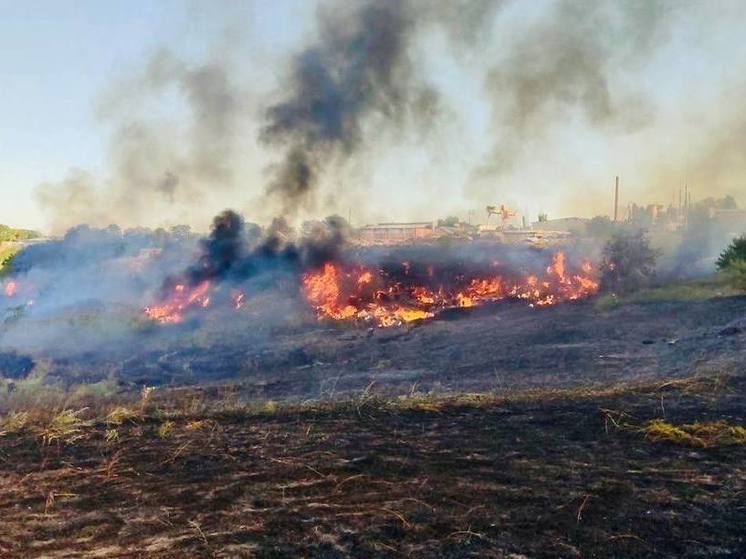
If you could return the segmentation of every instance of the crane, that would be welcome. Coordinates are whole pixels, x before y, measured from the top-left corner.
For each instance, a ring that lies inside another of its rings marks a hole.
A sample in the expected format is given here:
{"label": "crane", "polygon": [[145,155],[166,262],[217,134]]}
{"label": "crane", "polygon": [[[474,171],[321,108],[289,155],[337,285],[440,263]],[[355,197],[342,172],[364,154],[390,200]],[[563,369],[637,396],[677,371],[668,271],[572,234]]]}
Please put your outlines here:
{"label": "crane", "polygon": [[505,205],[501,204],[499,207],[496,205],[486,207],[488,220],[491,215],[495,215],[500,216],[501,220],[501,224],[500,229],[503,230],[508,219],[517,215],[516,211]]}

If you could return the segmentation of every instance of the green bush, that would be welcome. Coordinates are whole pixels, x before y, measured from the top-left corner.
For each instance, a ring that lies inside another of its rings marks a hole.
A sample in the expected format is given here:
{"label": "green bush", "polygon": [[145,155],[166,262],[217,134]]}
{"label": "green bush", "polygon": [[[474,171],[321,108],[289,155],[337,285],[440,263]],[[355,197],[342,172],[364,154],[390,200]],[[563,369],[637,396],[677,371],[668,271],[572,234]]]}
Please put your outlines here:
{"label": "green bush", "polygon": [[606,216],[596,216],[589,221],[586,225],[586,235],[592,238],[604,240],[611,237],[617,230],[617,224],[608,217]]}
{"label": "green bush", "polygon": [[601,271],[601,285],[604,291],[616,293],[628,293],[649,285],[653,279],[658,252],[651,248],[645,231],[641,230],[636,233],[617,233],[607,242],[603,250],[603,255]]}
{"label": "green bush", "polygon": [[742,291],[746,291],[746,259],[733,260],[724,271],[730,283],[734,288]]}
{"label": "green bush", "polygon": [[717,261],[717,267],[721,270],[725,270],[731,267],[738,262],[746,262],[746,235],[744,235],[734,239],[720,255]]}

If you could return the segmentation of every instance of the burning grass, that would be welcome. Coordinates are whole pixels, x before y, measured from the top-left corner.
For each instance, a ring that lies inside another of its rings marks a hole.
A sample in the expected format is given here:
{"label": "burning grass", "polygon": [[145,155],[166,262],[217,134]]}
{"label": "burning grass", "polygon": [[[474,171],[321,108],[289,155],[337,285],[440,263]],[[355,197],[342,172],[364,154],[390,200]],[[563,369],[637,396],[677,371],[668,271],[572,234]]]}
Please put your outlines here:
{"label": "burning grass", "polygon": [[471,307],[504,299],[526,300],[531,306],[545,306],[586,297],[596,292],[599,286],[592,265],[586,261],[571,270],[563,252],[555,252],[542,275],[516,275],[515,270],[503,270],[500,262],[494,262],[490,272],[481,272],[477,270],[459,269],[444,277],[432,264],[419,270],[406,261],[399,268],[383,268],[377,271],[367,267],[328,262],[318,271],[306,273],[303,277],[303,290],[307,300],[316,311],[319,319],[348,320],[360,320],[386,327],[428,318],[445,309]]}
{"label": "burning grass", "polygon": [[[354,321],[382,327],[396,326],[432,317],[446,309],[471,307],[506,299],[524,300],[531,306],[546,306],[590,296],[598,290],[597,272],[589,260],[568,258],[564,251],[531,253],[494,245],[478,247],[465,247],[466,256],[453,251],[442,253],[427,249],[420,255],[416,247],[405,247],[402,254],[362,254],[352,255],[331,254],[324,260],[314,258],[304,264],[293,258],[295,266],[280,272],[269,266],[274,272],[289,275],[304,303],[314,311],[320,320]],[[144,309],[145,316],[158,323],[171,324],[183,322],[185,315],[216,305],[240,309],[247,300],[247,294],[233,276],[242,278],[246,273],[211,270],[215,266],[207,252],[196,276],[188,273],[166,282],[159,300]],[[257,265],[252,261],[247,267],[257,274]],[[281,250],[274,258],[288,258]]]}

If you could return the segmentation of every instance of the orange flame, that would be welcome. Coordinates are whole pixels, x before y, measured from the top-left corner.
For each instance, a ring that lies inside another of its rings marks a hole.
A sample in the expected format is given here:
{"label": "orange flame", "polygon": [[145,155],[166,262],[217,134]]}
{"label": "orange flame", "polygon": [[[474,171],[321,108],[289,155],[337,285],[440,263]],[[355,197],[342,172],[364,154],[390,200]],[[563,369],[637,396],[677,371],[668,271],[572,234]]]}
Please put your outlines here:
{"label": "orange flame", "polygon": [[199,306],[205,309],[210,303],[210,298],[208,293],[210,286],[210,282],[206,280],[193,287],[189,287],[182,283],[176,285],[163,303],[145,308],[145,314],[151,319],[161,323],[180,323],[183,319],[183,314],[189,307]]}
{"label": "orange flame", "polygon": [[239,310],[242,306],[245,299],[245,294],[241,291],[233,289],[231,293],[231,299],[233,303],[234,309]]}
{"label": "orange flame", "polygon": [[4,292],[7,297],[12,297],[16,294],[18,286],[16,282],[12,280],[8,280],[8,281],[4,283],[4,287],[3,288]]}
{"label": "orange flame", "polygon": [[[372,321],[383,328],[431,317],[444,308],[477,306],[484,303],[509,298],[525,300],[532,306],[545,306],[589,296],[599,289],[594,269],[589,262],[584,262],[576,273],[570,272],[565,253],[557,252],[553,256],[544,276],[528,275],[518,280],[509,280],[497,275],[458,281],[452,286],[429,287],[425,285],[404,285],[387,277],[383,272],[375,273],[371,270],[359,267],[346,271],[342,265],[328,262],[320,270],[303,275],[303,293],[320,319]],[[402,265],[407,282],[411,276],[411,264],[405,261]],[[434,277],[431,266],[427,277]]]}

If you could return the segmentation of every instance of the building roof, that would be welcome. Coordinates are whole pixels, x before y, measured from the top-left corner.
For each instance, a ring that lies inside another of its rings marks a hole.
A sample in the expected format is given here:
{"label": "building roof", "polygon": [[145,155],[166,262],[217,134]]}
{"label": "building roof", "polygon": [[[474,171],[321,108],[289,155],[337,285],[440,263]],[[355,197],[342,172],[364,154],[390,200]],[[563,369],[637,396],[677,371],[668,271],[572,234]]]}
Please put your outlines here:
{"label": "building roof", "polygon": [[425,227],[432,228],[433,226],[433,222],[391,222],[387,223],[381,223],[362,226],[361,229],[393,229],[416,228],[421,228]]}

